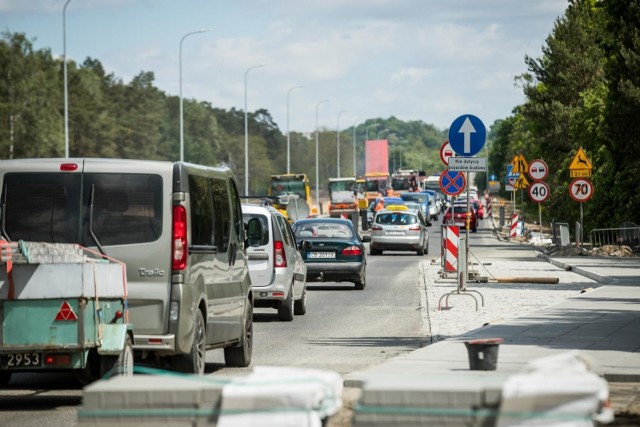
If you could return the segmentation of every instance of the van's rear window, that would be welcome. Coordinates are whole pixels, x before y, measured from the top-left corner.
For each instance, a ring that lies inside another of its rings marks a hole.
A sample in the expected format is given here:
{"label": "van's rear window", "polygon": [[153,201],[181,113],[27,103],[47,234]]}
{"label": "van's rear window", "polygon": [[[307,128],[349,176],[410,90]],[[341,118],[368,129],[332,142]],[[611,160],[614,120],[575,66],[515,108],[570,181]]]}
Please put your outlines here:
{"label": "van's rear window", "polygon": [[5,175],[2,189],[3,221],[3,232],[12,240],[25,240],[58,243],[79,243],[85,246],[97,246],[91,231],[101,245],[106,246],[148,242],[156,240],[162,232],[162,181],[159,176],[146,174],[83,174],[33,173],[11,173]]}

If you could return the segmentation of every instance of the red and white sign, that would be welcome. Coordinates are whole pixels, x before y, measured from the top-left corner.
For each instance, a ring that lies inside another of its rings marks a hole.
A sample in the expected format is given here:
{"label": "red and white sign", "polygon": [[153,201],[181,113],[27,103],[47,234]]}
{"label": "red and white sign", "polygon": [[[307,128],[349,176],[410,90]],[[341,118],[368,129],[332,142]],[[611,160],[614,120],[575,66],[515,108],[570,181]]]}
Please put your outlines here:
{"label": "red and white sign", "polygon": [[548,197],[550,193],[550,188],[545,182],[541,181],[536,181],[531,185],[529,186],[528,191],[529,196],[531,200],[537,203],[544,202]]}
{"label": "red and white sign", "polygon": [[519,216],[518,214],[512,214],[510,228],[510,230],[509,239],[518,237],[517,228]]}
{"label": "red and white sign", "polygon": [[457,270],[460,227],[456,225],[448,225],[443,227],[444,229],[444,247],[445,272],[456,272]]}
{"label": "red and white sign", "polygon": [[594,192],[594,187],[590,180],[586,178],[575,178],[571,183],[569,188],[569,192],[572,199],[577,202],[581,203],[585,202],[591,198]]}
{"label": "red and white sign", "polygon": [[78,318],[70,304],[66,301],[64,301],[61,306],[55,317],[55,321],[77,321]]}
{"label": "red and white sign", "polygon": [[450,157],[454,157],[457,155],[456,154],[453,150],[449,142],[450,141],[445,141],[445,143],[441,146],[440,153],[440,157],[445,166],[448,166],[448,162]]}
{"label": "red and white sign", "polygon": [[540,159],[536,159],[529,163],[528,173],[531,178],[535,181],[539,181],[543,180],[547,177],[548,173],[548,166],[544,161]]}

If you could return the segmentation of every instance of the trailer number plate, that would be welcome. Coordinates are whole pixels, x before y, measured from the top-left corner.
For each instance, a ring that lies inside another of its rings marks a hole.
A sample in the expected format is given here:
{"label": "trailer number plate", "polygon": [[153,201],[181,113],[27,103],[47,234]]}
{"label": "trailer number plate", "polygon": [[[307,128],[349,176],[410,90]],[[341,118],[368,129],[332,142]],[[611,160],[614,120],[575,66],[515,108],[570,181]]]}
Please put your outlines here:
{"label": "trailer number plate", "polygon": [[33,352],[29,353],[5,353],[0,356],[0,365],[4,368],[33,367],[38,367],[42,366],[42,354],[38,352]]}

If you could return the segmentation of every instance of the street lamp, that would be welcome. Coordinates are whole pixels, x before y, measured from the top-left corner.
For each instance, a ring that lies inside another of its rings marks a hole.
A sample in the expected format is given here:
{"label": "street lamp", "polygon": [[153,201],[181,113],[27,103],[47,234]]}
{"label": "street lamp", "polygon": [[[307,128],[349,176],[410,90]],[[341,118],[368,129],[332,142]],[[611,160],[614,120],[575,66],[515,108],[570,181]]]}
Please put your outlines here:
{"label": "street lamp", "polygon": [[291,173],[290,172],[290,145],[289,124],[289,96],[290,94],[293,90],[302,88],[305,86],[294,86],[289,89],[287,93],[287,110],[286,114],[287,124],[287,174]]}
{"label": "street lamp", "polygon": [[366,131],[365,140],[369,140],[368,135],[369,128],[376,127],[380,124],[374,124],[372,125],[371,125],[367,127],[366,126]]}
{"label": "street lamp", "polygon": [[245,166],[245,182],[244,188],[245,196],[249,195],[249,159],[248,128],[247,96],[247,79],[249,71],[253,69],[265,66],[267,64],[261,64],[249,67],[245,72],[244,79],[244,118],[245,144],[244,148]]}
{"label": "street lamp", "polygon": [[354,121],[353,128],[353,173],[354,177],[357,177],[356,162],[356,135],[357,123],[359,122],[359,118]]}
{"label": "street lamp", "polygon": [[379,140],[380,138],[380,134],[384,132],[389,131],[389,129],[382,129],[384,130],[380,130],[378,133],[377,139]]}
{"label": "street lamp", "polygon": [[64,96],[64,121],[65,143],[65,158],[69,158],[69,136],[68,113],[68,87],[66,49],[66,9],[71,0],[66,0],[63,9],[63,52]]}
{"label": "street lamp", "polygon": [[315,159],[315,165],[316,175],[315,184],[316,202],[319,208],[321,205],[319,199],[319,146],[318,131],[319,133],[318,126],[318,109],[321,104],[326,103],[331,101],[326,99],[321,101],[316,104],[315,114],[316,130],[316,136]]}
{"label": "street lamp", "polygon": [[336,130],[337,138],[337,177],[340,178],[340,128],[339,123],[340,115],[346,112],[348,112],[348,110],[341,110],[337,115],[337,132]]}
{"label": "street lamp", "polygon": [[180,162],[184,161],[184,117],[183,106],[182,83],[182,46],[184,41],[187,37],[192,35],[207,32],[212,30],[210,29],[204,29],[186,33],[181,39],[179,45],[179,100],[180,128]]}

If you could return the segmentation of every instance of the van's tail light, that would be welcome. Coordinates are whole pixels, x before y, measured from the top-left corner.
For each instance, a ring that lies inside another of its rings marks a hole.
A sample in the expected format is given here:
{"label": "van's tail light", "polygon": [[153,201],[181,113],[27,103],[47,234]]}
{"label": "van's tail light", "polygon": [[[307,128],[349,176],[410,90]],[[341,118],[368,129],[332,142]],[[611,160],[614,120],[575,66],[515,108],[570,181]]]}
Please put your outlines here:
{"label": "van's tail light", "polygon": [[355,246],[350,246],[345,248],[341,251],[342,255],[349,256],[355,256],[362,255],[362,251],[360,247],[353,245]]}
{"label": "van's tail light", "polygon": [[287,263],[286,256],[284,249],[284,245],[282,241],[275,241],[274,244],[274,251],[275,267],[287,267]]}
{"label": "van's tail light", "polygon": [[420,231],[420,226],[411,226],[410,228],[409,226],[409,231]]}
{"label": "van's tail light", "polygon": [[378,225],[374,225],[372,228],[372,231],[379,231],[383,230],[382,226]]}
{"label": "van's tail light", "polygon": [[185,269],[187,256],[187,224],[186,211],[184,206],[178,205],[173,206],[172,233],[172,270],[181,270]]}

